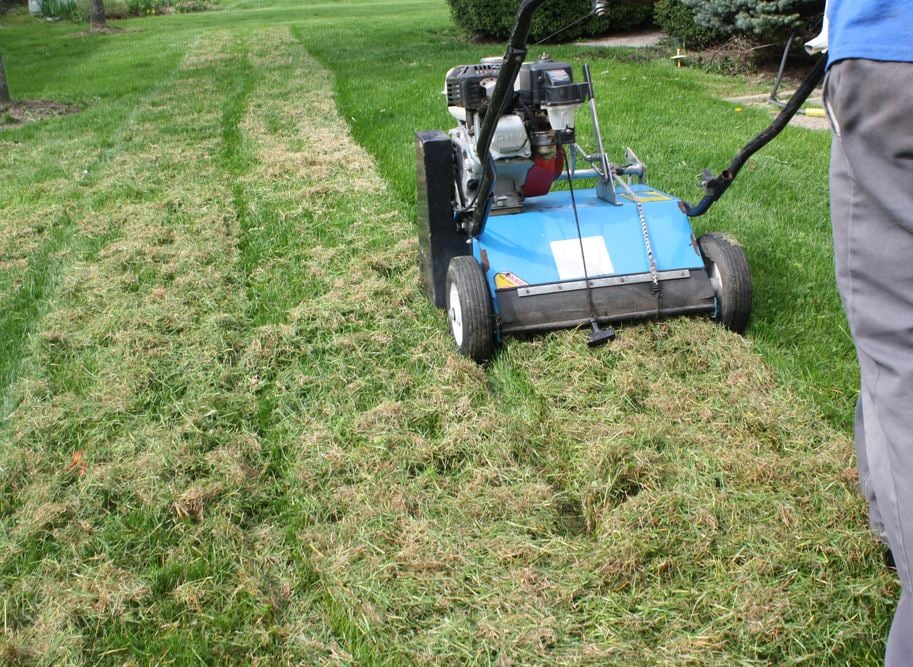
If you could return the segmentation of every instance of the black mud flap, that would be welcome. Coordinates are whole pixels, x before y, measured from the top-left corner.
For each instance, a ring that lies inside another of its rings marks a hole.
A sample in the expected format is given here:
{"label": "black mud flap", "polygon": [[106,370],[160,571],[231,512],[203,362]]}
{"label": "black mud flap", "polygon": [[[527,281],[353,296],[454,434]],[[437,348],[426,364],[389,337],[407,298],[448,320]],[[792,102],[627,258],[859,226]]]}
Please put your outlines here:
{"label": "black mud flap", "polygon": [[[714,309],[714,293],[706,272],[702,268],[662,273],[660,298],[655,294],[649,274],[643,274],[591,280],[592,299],[597,321],[601,324],[660,318],[670,316],[712,313]],[[583,281],[566,281],[549,284],[500,289],[496,292],[500,313],[500,331],[505,334],[537,332],[587,325],[591,320],[589,300]]]}
{"label": "black mud flap", "polygon": [[417,219],[420,267],[422,284],[431,301],[440,308],[447,306],[445,290],[448,267],[453,257],[471,254],[471,246],[467,243],[468,237],[458,232],[453,217],[452,192],[454,175],[453,170],[453,151],[451,139],[447,133],[439,130],[416,132],[417,190]]}

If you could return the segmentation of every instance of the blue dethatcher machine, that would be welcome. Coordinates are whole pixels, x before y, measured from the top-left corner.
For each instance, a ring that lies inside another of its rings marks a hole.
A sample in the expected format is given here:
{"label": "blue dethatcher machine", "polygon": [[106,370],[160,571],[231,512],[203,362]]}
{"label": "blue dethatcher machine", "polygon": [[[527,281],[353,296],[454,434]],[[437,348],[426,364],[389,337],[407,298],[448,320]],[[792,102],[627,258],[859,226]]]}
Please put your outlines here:
{"label": "blue dethatcher machine", "polygon": [[[584,66],[584,81],[574,82],[571,65],[545,58],[525,63],[532,15],[545,0],[522,1],[505,56],[453,68],[446,74],[444,95],[458,126],[451,130],[417,132],[417,189],[421,272],[424,288],[433,302],[447,312],[451,333],[460,352],[481,363],[490,357],[501,337],[581,326],[588,329],[588,344],[595,346],[614,338],[613,323],[681,315],[705,315],[738,332],[745,328],[751,308],[751,278],[743,247],[725,235],[710,232],[696,240],[687,215],[701,213],[672,196],[646,186],[646,166],[627,148],[623,165],[610,162],[604,150],[589,68]],[[588,153],[576,143],[575,112],[588,103],[597,147]],[[603,2],[596,0],[594,13],[604,12]],[[554,183],[564,181],[568,187],[553,190]]]}

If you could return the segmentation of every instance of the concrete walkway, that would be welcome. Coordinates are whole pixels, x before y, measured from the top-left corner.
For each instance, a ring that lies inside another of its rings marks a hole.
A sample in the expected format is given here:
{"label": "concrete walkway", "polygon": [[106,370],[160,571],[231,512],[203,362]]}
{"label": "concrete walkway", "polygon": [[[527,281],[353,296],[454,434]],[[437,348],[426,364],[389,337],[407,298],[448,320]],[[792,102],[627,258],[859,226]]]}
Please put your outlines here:
{"label": "concrete walkway", "polygon": [[[775,115],[780,112],[774,105],[768,102],[769,93],[758,94],[729,98],[724,98],[729,102],[737,105],[768,108]],[[796,114],[789,123],[793,125],[816,130],[829,130],[827,118],[816,116],[809,116],[802,114]],[[807,102],[810,107],[820,109],[823,105],[820,89],[810,95]],[[778,98],[784,102],[789,100],[793,92],[788,90],[779,92]]]}
{"label": "concrete walkway", "polygon": [[640,31],[576,43],[580,46],[603,47],[648,47],[657,45],[662,39],[667,38],[665,34],[659,31]]}

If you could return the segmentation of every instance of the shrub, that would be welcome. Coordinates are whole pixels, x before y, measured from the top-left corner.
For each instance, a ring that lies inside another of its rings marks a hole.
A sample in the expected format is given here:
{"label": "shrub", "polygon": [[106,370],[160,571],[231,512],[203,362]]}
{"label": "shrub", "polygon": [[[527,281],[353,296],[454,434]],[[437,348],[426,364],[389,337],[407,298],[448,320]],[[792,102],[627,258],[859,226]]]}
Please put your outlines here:
{"label": "shrub", "polygon": [[[500,40],[508,38],[514,23],[520,0],[449,0],[453,22],[467,34],[476,39],[495,39]],[[608,3],[608,15],[599,18],[592,17],[575,24],[554,37],[554,41],[568,41],[586,35],[598,35],[625,30],[644,24],[650,20],[652,11],[651,0],[622,0]],[[530,34],[530,43],[545,38],[578,19],[587,15],[592,9],[591,0],[551,0],[536,12]]]}
{"label": "shrub", "polygon": [[789,33],[792,29],[798,29],[803,33],[810,32],[812,27],[821,17],[824,7],[824,0],[760,0],[756,1],[736,0],[681,0],[681,3],[693,11],[696,24],[725,36],[736,35],[754,36],[764,39],[778,39]]}
{"label": "shrub", "polygon": [[158,13],[159,8],[165,4],[165,0],[126,0],[129,15],[138,16]]}
{"label": "shrub", "polygon": [[178,0],[174,5],[174,10],[178,13],[190,13],[214,10],[217,6],[205,0]]}
{"label": "shrub", "polygon": [[[185,13],[211,10],[217,6],[208,0],[104,0],[106,19],[122,19],[130,17],[169,14],[174,12]],[[42,0],[42,15],[49,17],[84,22],[89,21],[89,0]]]}
{"label": "shrub", "polygon": [[722,34],[717,31],[696,23],[693,9],[685,5],[682,0],[656,0],[654,7],[654,20],[665,33],[683,42],[687,46],[702,47],[722,39]]}
{"label": "shrub", "polygon": [[42,0],[41,7],[41,15],[48,18],[65,19],[79,19],[79,9],[76,4],[75,0]]}

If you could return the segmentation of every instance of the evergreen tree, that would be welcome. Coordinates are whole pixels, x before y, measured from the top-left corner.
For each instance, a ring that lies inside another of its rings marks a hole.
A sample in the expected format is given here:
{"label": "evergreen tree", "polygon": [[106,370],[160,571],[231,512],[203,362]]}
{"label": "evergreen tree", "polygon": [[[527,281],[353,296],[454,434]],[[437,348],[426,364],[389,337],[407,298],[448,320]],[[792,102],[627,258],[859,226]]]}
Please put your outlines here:
{"label": "evergreen tree", "polygon": [[825,0],[681,0],[683,5],[693,10],[695,23],[723,35],[740,34],[753,35],[764,38],[777,38],[793,29],[800,28],[816,21],[823,14]]}

